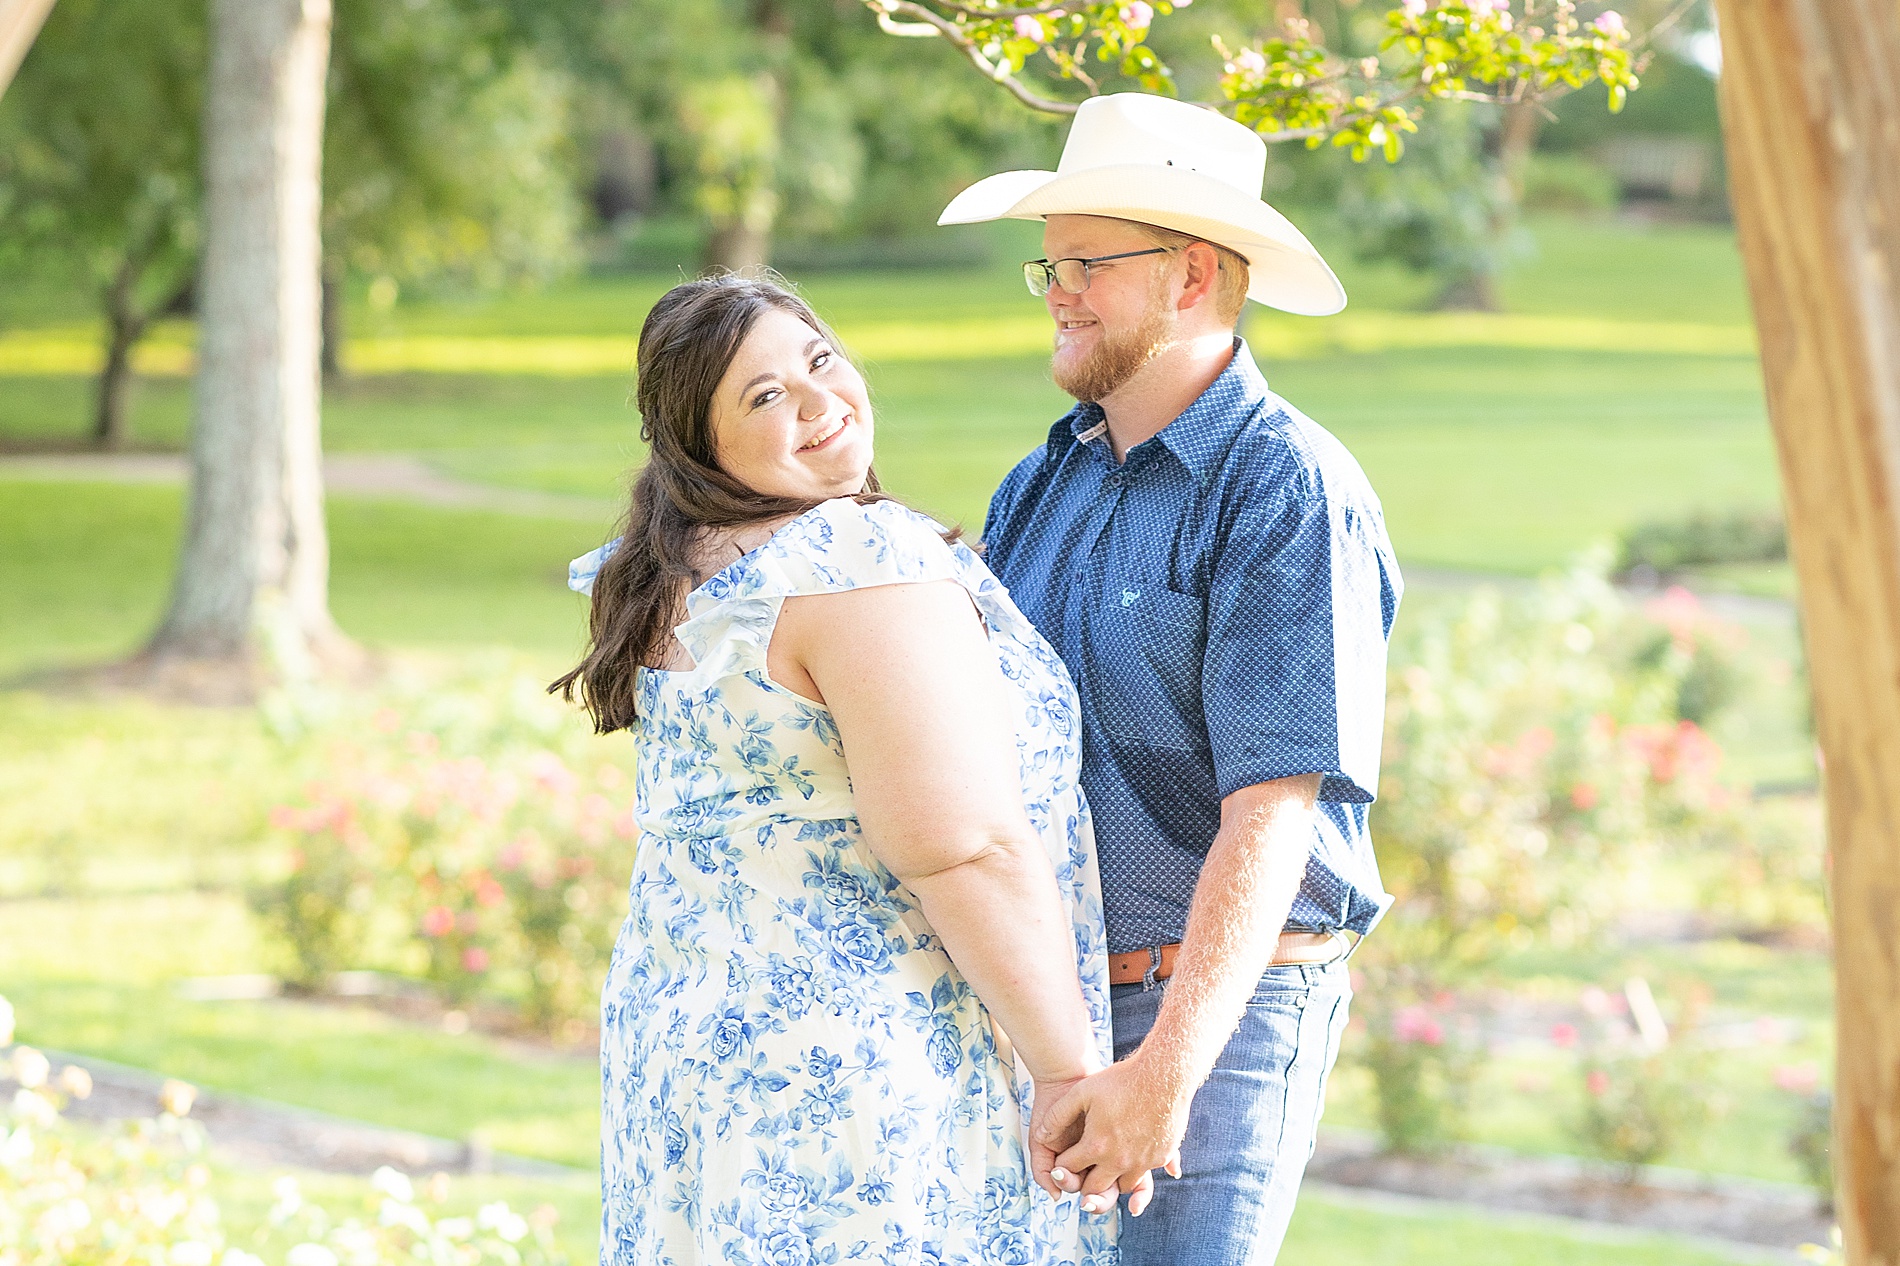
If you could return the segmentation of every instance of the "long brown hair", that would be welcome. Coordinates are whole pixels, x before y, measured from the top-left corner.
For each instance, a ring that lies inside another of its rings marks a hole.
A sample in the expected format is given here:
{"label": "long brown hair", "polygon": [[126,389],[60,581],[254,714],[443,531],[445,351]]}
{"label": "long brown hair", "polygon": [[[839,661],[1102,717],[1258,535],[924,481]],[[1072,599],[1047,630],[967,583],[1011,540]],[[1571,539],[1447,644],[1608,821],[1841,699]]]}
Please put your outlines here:
{"label": "long brown hair", "polygon": [[[654,305],[643,325],[638,345],[636,401],[650,458],[633,485],[619,545],[602,564],[594,582],[590,615],[590,647],[582,662],[548,687],[571,701],[577,688],[600,734],[631,727],[637,720],[637,668],[659,665],[697,573],[707,531],[803,513],[819,502],[762,494],[725,472],[716,461],[711,400],[741,344],[759,318],[774,309],[797,316],[843,357],[846,350],[808,304],[771,274],[757,278],[722,272],[675,286]],[[871,471],[860,495],[876,499],[880,485]]]}

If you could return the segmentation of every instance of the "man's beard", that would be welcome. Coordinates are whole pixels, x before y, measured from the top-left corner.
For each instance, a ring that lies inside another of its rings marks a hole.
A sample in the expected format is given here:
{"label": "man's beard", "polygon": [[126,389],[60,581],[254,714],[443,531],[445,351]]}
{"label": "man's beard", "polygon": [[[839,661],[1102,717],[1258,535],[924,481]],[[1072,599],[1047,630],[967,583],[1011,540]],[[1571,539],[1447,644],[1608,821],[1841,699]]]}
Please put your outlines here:
{"label": "man's beard", "polygon": [[1166,289],[1158,285],[1138,327],[1119,334],[1106,335],[1096,347],[1071,368],[1064,368],[1059,360],[1052,361],[1052,377],[1058,387],[1081,402],[1096,403],[1121,388],[1140,370],[1171,344],[1173,331],[1172,314],[1165,303]]}

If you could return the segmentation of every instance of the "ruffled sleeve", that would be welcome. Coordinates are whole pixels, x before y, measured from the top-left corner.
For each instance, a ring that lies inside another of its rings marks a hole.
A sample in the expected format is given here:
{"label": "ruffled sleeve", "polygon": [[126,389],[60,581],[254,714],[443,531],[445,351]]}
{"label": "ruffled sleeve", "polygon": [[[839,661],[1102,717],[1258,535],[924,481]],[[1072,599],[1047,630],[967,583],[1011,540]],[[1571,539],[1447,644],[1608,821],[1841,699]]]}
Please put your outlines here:
{"label": "ruffled sleeve", "polygon": [[596,578],[603,565],[618,549],[622,538],[615,538],[602,546],[571,561],[568,572],[568,587],[578,593],[591,596]]}
{"label": "ruffled sleeve", "polygon": [[780,597],[827,593],[885,585],[962,579],[958,557],[942,538],[940,524],[894,500],[860,504],[852,498],[839,498],[822,504],[776,533],[760,565],[768,588]]}

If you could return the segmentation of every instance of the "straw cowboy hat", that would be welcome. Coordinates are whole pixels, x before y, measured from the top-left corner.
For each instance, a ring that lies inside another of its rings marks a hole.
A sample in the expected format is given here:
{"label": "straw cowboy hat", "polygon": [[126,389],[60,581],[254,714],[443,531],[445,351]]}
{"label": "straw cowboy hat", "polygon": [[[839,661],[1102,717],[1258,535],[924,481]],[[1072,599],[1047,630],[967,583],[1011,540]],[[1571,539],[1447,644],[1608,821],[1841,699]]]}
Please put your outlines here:
{"label": "straw cowboy hat", "polygon": [[1281,214],[1261,199],[1267,146],[1253,130],[1210,110],[1163,97],[1130,93],[1091,98],[1079,107],[1056,171],[1010,171],[985,178],[958,195],[940,215],[939,225],[985,222],[1005,218],[1036,220],[1059,214],[1084,214],[1137,221],[1170,229],[1230,248],[1249,262],[1249,298],[1279,310],[1306,315],[1330,315],[1346,306],[1345,290],[1313,245]]}

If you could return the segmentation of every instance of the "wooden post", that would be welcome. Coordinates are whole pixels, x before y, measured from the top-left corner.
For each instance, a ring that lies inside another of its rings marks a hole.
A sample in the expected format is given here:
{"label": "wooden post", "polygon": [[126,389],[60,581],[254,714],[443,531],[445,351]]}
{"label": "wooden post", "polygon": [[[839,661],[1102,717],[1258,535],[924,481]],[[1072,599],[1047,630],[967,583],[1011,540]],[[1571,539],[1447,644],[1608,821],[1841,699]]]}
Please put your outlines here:
{"label": "wooden post", "polygon": [[32,44],[52,7],[54,0],[0,0],[0,96],[4,92]]}
{"label": "wooden post", "polygon": [[1720,89],[1736,217],[1759,331],[1770,414],[1778,447],[1812,681],[1828,819],[1837,993],[1836,1162],[1840,1218],[1849,1262],[1859,1266],[1900,1266],[1900,5],[1891,0],[1718,0],[1724,62]]}

